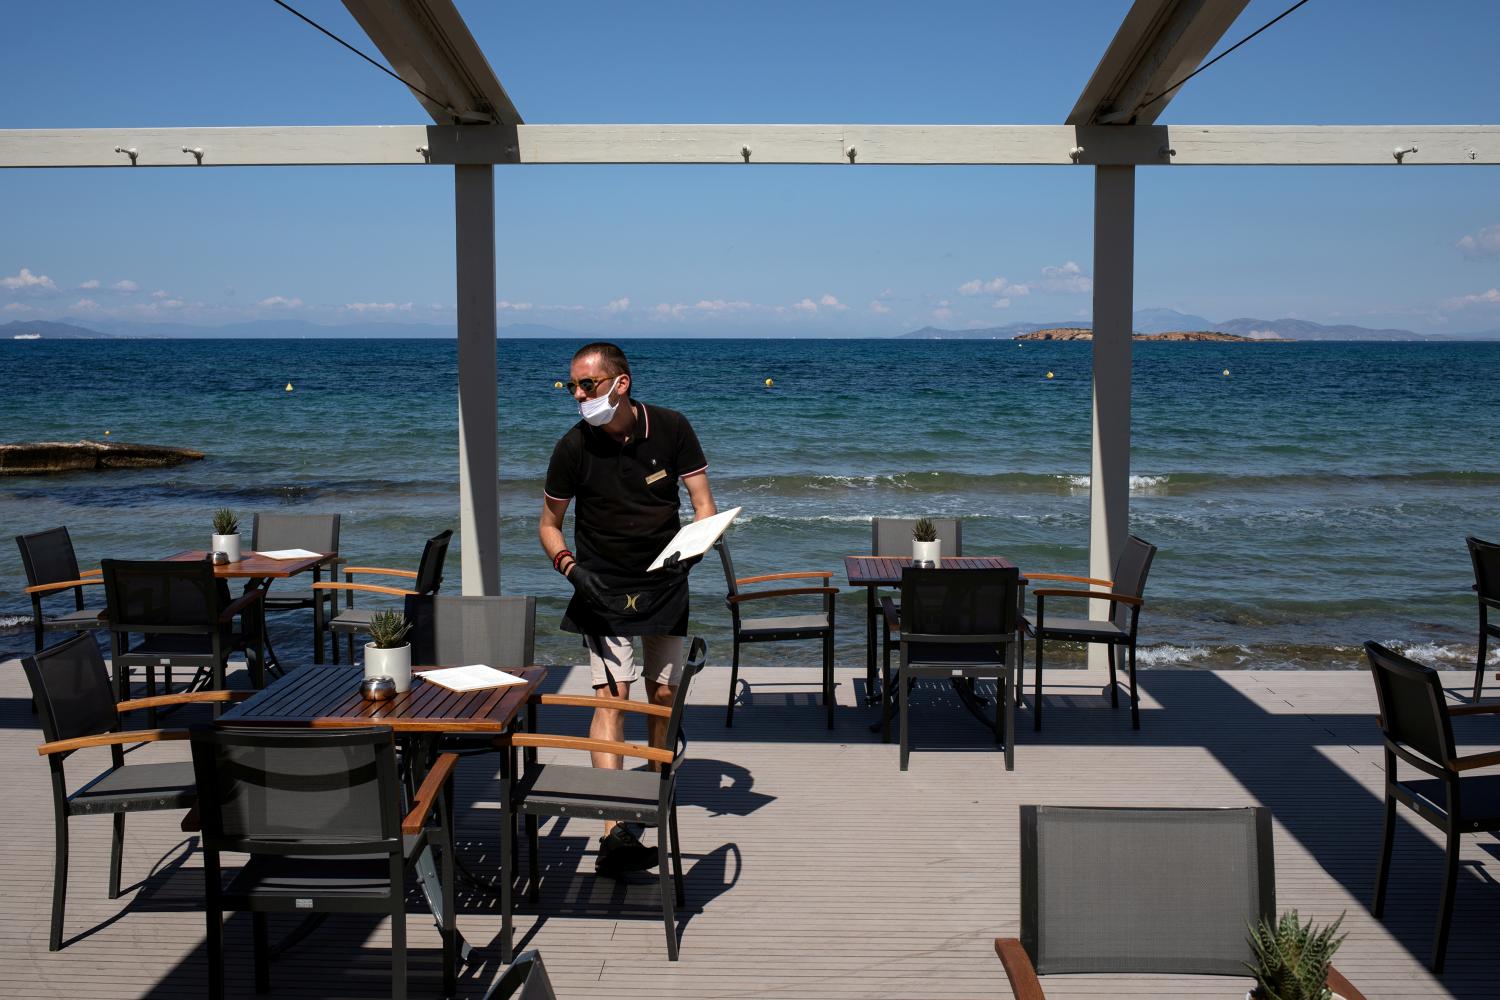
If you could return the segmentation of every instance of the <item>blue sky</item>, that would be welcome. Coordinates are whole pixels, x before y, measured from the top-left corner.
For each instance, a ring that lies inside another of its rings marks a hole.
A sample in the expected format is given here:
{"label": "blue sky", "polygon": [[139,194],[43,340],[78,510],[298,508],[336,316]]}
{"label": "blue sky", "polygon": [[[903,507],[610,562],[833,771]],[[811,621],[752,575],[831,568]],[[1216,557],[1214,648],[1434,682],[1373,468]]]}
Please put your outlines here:
{"label": "blue sky", "polygon": [[[530,167],[497,169],[500,323],[537,323],[603,334],[845,336],[1088,317],[1091,251],[1091,172],[1066,168]],[[517,3],[459,0],[459,7],[527,122],[660,122],[1061,123],[1129,5],[1127,0],[1004,2]],[[215,324],[289,315],[328,325],[373,318],[451,325],[453,297],[452,180],[447,168],[320,168],[0,171],[0,319],[91,317]],[[1500,329],[1500,168],[1148,168],[1138,171],[1136,304],[1226,319],[1291,317],[1449,333]],[[10,8],[0,62],[0,128],[305,124],[423,124],[426,115],[407,91],[266,0],[70,1]],[[1500,82],[1500,5],[1490,0],[1315,0],[1187,85],[1162,117],[1165,123],[1495,123]],[[374,53],[340,2],[295,0],[293,5]],[[1288,0],[1253,0],[1226,39],[1235,40],[1281,11]]]}

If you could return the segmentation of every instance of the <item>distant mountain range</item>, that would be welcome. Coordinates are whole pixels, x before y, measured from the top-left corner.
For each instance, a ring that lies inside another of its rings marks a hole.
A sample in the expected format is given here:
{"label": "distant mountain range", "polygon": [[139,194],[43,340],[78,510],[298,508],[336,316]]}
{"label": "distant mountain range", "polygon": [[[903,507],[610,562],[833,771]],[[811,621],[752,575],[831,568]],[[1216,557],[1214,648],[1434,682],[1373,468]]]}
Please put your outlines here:
{"label": "distant mountain range", "polygon": [[[1208,331],[1233,334],[1254,339],[1285,339],[1307,341],[1417,341],[1500,340],[1500,330],[1452,336],[1421,334],[1405,329],[1371,328],[1348,324],[1330,325],[1289,318],[1271,320],[1239,318],[1217,323],[1200,316],[1163,308],[1141,309],[1133,314],[1133,328],[1136,333],[1161,333],[1183,331]],[[950,339],[1003,340],[1051,328],[1091,328],[1089,321],[1067,320],[1055,322],[1025,322],[978,329],[949,330],[930,326],[902,335],[902,339]]]}

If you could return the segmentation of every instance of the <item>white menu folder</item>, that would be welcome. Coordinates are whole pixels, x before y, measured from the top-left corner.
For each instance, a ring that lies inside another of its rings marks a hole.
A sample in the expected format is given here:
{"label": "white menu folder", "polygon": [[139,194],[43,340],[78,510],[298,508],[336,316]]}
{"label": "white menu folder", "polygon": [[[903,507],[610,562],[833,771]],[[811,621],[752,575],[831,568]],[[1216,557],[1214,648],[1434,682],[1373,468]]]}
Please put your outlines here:
{"label": "white menu folder", "polygon": [[682,559],[704,555],[727,529],[736,516],[743,510],[742,506],[730,509],[683,526],[648,568],[648,572],[663,568],[666,559],[675,553]]}

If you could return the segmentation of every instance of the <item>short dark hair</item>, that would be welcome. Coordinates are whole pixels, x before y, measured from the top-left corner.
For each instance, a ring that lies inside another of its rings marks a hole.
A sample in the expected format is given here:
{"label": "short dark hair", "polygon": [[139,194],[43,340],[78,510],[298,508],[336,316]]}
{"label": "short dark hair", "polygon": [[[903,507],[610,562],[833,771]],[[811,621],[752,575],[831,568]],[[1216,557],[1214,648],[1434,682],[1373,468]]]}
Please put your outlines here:
{"label": "short dark hair", "polygon": [[582,347],[575,352],[572,360],[575,362],[587,356],[597,354],[608,375],[630,375],[631,371],[626,355],[620,347],[610,342],[593,342]]}

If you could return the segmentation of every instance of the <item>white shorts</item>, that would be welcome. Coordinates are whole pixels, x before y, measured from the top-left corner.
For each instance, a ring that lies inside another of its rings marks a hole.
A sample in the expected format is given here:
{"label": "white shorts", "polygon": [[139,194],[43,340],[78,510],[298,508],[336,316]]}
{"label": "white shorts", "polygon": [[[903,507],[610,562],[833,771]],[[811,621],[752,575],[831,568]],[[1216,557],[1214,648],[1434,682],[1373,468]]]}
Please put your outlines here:
{"label": "white shorts", "polygon": [[674,687],[678,686],[682,677],[684,640],[682,636],[652,635],[640,637],[643,649],[644,669],[636,657],[631,636],[586,636],[583,641],[589,652],[593,688],[609,687],[612,678],[615,683],[633,682],[643,676],[652,681]]}

